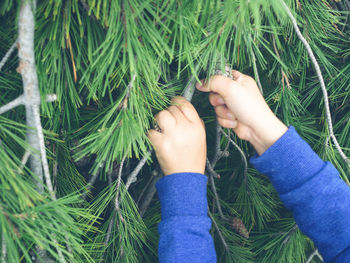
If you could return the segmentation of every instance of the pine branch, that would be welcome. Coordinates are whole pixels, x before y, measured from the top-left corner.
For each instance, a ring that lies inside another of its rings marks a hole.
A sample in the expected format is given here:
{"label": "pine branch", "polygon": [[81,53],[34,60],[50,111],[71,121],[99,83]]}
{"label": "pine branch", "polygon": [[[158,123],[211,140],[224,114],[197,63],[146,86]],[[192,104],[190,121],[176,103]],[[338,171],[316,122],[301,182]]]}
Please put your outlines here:
{"label": "pine branch", "polygon": [[0,62],[0,72],[2,68],[5,64],[8,59],[11,55],[15,48],[17,43],[17,39],[12,45],[8,51],[6,53]]}
{"label": "pine branch", "polygon": [[0,107],[0,114],[2,114],[20,105],[23,105],[25,102],[25,97],[22,95],[20,95],[20,96],[3,106]]}
{"label": "pine branch", "polygon": [[342,150],[334,134],[333,129],[332,119],[330,111],[329,100],[327,91],[321,71],[318,63],[309,44],[305,38],[303,36],[297,24],[297,22],[295,18],[288,7],[283,0],[281,2],[283,7],[287,13],[291,20],[296,33],[298,37],[301,41],[306,49],[310,57],[316,71],[317,76],[319,80],[323,95],[324,99],[326,115],[326,117],[328,125],[329,132],[335,146],[338,152],[344,161],[348,164],[350,164],[350,161]]}
{"label": "pine branch", "polygon": [[323,258],[322,257],[319,253],[317,249],[315,249],[305,262],[306,263],[311,263],[312,259],[313,261],[314,256],[318,256],[321,261],[323,262]]}

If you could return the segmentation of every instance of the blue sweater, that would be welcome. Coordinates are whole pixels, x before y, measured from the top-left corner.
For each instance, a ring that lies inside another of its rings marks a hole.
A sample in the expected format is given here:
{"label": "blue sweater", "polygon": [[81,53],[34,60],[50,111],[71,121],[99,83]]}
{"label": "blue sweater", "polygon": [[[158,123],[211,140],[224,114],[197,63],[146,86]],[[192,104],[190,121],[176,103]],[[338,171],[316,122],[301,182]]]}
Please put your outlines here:
{"label": "blue sweater", "polygon": [[[340,179],[337,171],[331,163],[322,161],[306,142],[302,140],[293,127],[290,127],[287,132],[264,153],[260,156],[255,155],[250,160],[254,167],[262,173],[267,175],[278,192],[281,199],[287,208],[291,210],[300,229],[312,239],[326,262],[342,263],[350,261],[350,188]],[[193,173],[179,173],[167,176],[159,180],[156,185],[161,205],[162,218],[158,228],[160,235],[158,253],[160,263],[199,262],[216,262],[216,255],[212,237],[209,233],[211,222],[207,214],[207,199],[206,195],[207,179],[205,175]]]}

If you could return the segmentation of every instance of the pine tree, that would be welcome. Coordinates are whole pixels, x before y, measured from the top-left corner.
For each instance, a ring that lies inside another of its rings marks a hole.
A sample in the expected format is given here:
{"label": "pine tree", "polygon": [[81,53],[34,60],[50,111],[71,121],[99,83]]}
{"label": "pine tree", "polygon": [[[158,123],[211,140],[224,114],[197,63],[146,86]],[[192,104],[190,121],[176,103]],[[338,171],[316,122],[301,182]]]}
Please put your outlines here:
{"label": "pine tree", "polygon": [[208,158],[207,163],[209,214],[213,222],[212,231],[219,262],[322,262],[311,240],[300,232],[289,211],[284,208],[270,182],[249,165],[248,159],[255,152],[250,145],[238,139],[232,131],[220,128],[205,95],[194,92],[194,83],[218,73],[230,76],[230,69],[234,68],[254,77],[270,107],[286,125],[293,125],[301,135],[323,159],[331,161],[339,171],[342,179],[349,184],[350,126],[349,0],[256,0],[252,1],[238,0],[212,1],[208,0],[178,1],[102,0],[3,0],[0,4],[0,200],[1,262],[157,262],[157,225],[160,220],[160,206],[155,193],[155,183],[162,175],[146,135],[147,130],[154,126],[153,115],[167,106],[172,96],[182,94],[195,105],[206,125],[208,144]]}

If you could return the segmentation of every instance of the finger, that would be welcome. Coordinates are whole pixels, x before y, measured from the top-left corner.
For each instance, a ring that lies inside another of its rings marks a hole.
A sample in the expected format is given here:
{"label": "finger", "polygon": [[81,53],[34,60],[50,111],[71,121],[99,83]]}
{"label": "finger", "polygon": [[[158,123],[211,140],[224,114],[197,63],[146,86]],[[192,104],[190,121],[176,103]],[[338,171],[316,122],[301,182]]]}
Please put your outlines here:
{"label": "finger", "polygon": [[224,105],[225,103],[225,102],[222,96],[217,93],[211,92],[209,96],[209,101],[211,104],[211,105],[215,107],[215,106]]}
{"label": "finger", "polygon": [[240,81],[245,75],[242,73],[236,70],[232,70],[232,76],[235,81]]}
{"label": "finger", "polygon": [[217,118],[218,122],[222,127],[227,128],[233,128],[233,129],[237,127],[238,123],[236,120],[230,120],[218,117]]}
{"label": "finger", "polygon": [[164,111],[159,112],[155,117],[157,123],[159,127],[163,132],[170,128],[170,129],[176,125],[176,121],[172,114],[168,111],[166,110],[162,110]]}
{"label": "finger", "polygon": [[159,132],[153,129],[152,129],[150,130],[149,130],[147,135],[150,141],[155,148],[161,143],[162,139],[162,137],[163,135]]}
{"label": "finger", "polygon": [[190,121],[199,121],[199,116],[196,110],[192,104],[183,97],[179,96],[172,98],[172,102],[177,105],[177,106],[181,111],[186,118]]}
{"label": "finger", "polygon": [[170,112],[175,119],[177,123],[180,121],[185,120],[187,119],[183,113],[178,106],[173,105],[169,107],[168,107],[167,111]]}
{"label": "finger", "polygon": [[222,105],[218,106],[217,106],[214,108],[217,116],[221,118],[227,119],[230,120],[236,120],[236,118],[232,112],[226,107],[228,106]]}
{"label": "finger", "polygon": [[212,77],[208,80],[208,81],[204,83],[204,85],[197,84],[196,86],[198,90],[205,92],[214,92],[219,94],[225,100],[227,100],[235,88],[240,86],[240,84],[236,81],[224,76],[220,75],[216,75]]}

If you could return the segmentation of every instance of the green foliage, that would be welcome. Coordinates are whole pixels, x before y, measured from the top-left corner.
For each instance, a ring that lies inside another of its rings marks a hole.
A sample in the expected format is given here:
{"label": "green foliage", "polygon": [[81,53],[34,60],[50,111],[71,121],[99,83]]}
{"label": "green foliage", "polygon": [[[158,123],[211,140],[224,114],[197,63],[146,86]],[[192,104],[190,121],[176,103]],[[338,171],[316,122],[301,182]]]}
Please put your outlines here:
{"label": "green foliage", "polygon": [[[157,262],[157,225],[160,220],[159,203],[154,198],[143,219],[139,216],[137,200],[158,168],[155,163],[148,163],[138,177],[138,181],[126,191],[124,184],[133,169],[150,148],[146,133],[152,124],[154,114],[168,105],[170,97],[181,93],[188,80],[193,76],[197,79],[209,77],[219,67],[223,70],[226,64],[260,80],[265,98],[274,112],[288,125],[293,125],[301,135],[323,159],[331,161],[339,171],[341,178],[349,184],[349,168],[340,157],[329,137],[321,89],[310,60],[279,0],[225,0],[221,1],[199,0],[190,1],[92,0],[38,0],[36,6],[35,51],[40,92],[42,97],[41,112],[51,173],[58,198],[54,201],[47,194],[38,192],[35,177],[28,164],[22,164],[23,155],[31,147],[26,140],[25,112],[23,106],[11,110],[0,116],[0,221],[1,247],[5,245],[9,262],[31,262],[40,249],[47,250],[48,258],[60,261],[59,250],[68,262],[99,262],[102,258],[107,262]],[[209,208],[227,244],[226,249],[216,227],[211,230],[220,262],[304,262],[314,248],[312,242],[295,227],[295,222],[283,206],[268,179],[249,167],[246,176],[241,154],[233,147],[228,145],[229,156],[221,159],[214,168],[222,177],[214,179],[225,219],[221,217],[212,187],[208,187]],[[350,116],[349,15],[350,1],[302,0],[287,0],[287,4],[296,18],[304,36],[310,44],[320,64],[327,87],[335,134],[346,155],[350,155]],[[17,17],[21,1],[3,0],[0,5],[0,60],[17,38]],[[17,71],[18,59],[15,51],[0,71],[0,107],[18,97],[23,91],[21,79]],[[195,93],[193,102],[207,126],[208,156],[215,155],[215,129],[214,114],[205,95]],[[115,210],[114,203],[119,163],[126,155],[127,159],[123,172],[120,190],[120,211]],[[241,218],[249,233],[249,238],[242,237],[231,225],[233,217]],[[248,158],[254,154],[249,145],[233,137]],[[55,93],[58,101],[46,104],[45,95]],[[229,142],[222,137],[221,148],[226,148]],[[93,186],[86,184],[92,179],[96,180]],[[111,237],[105,245],[109,231]]]}

